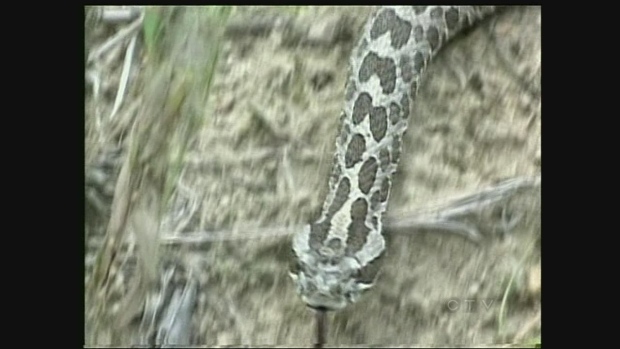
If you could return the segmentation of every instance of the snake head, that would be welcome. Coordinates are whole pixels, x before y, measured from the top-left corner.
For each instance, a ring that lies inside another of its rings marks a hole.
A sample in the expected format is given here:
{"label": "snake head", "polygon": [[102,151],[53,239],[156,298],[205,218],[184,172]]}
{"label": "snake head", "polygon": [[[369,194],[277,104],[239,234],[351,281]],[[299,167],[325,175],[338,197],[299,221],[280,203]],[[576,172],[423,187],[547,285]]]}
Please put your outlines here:
{"label": "snake head", "polygon": [[309,236],[310,232],[310,225],[306,225],[301,233],[295,235],[293,242],[293,262],[291,266],[290,274],[296,285],[298,293],[306,305],[314,309],[329,310],[339,310],[357,301],[364,290],[372,287],[372,282],[368,282],[361,277],[363,267],[354,256],[347,256],[342,248],[334,248],[332,244],[310,246]]}

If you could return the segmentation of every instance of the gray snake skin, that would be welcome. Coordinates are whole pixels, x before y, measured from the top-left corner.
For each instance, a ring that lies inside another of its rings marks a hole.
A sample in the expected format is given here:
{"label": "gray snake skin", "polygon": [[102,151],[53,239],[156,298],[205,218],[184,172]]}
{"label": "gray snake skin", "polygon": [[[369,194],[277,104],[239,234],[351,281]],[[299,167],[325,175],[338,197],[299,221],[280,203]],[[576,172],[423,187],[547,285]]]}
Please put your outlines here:
{"label": "gray snake skin", "polygon": [[382,230],[382,218],[386,209],[394,174],[400,159],[402,138],[407,129],[410,110],[420,84],[422,75],[432,58],[451,37],[495,10],[493,7],[429,6],[382,7],[373,13],[365,26],[358,45],[352,53],[345,96],[345,104],[341,114],[341,127],[336,142],[336,149],[328,193],[319,219],[295,234],[292,245],[294,258],[291,274],[301,298],[309,307],[321,310],[338,310],[358,300],[362,292],[372,286],[378,271],[381,257],[386,247]]}

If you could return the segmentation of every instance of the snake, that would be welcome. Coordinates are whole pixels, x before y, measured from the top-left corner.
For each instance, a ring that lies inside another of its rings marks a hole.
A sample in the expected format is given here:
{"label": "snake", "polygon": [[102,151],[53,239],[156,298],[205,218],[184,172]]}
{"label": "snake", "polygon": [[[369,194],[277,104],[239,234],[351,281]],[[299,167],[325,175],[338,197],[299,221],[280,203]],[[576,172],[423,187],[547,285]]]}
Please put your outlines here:
{"label": "snake", "polygon": [[386,6],[378,8],[369,16],[357,45],[351,54],[340,122],[327,194],[319,217],[295,233],[292,240],[292,259],[290,275],[302,300],[307,306],[320,312],[340,310],[357,301],[363,293],[374,285],[381,267],[381,259],[386,249],[382,218],[386,212],[394,175],[401,157],[403,137],[407,130],[409,115],[426,70],[432,59],[451,38],[496,11],[495,6]]}

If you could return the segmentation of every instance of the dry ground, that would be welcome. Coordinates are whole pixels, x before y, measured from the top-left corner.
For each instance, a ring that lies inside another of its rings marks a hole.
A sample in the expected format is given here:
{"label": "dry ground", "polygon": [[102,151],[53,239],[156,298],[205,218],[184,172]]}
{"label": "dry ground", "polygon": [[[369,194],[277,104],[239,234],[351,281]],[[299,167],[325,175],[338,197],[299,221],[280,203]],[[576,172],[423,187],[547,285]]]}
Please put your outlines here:
{"label": "dry ground", "polygon": [[[231,18],[254,18],[273,13],[286,13],[298,27],[310,26],[319,32],[317,42],[306,42],[281,29],[262,36],[240,33],[227,36],[207,106],[201,114],[202,123],[191,145],[169,216],[185,211],[183,218],[167,219],[163,232],[227,231],[232,236],[253,233],[259,235],[263,227],[295,226],[311,220],[321,207],[343,98],[348,56],[369,8],[313,7],[290,9],[241,7]],[[483,345],[499,343],[533,343],[540,340],[540,264],[540,189],[519,194],[500,207],[483,210],[474,221],[486,238],[478,245],[456,235],[439,232],[411,231],[390,234],[389,249],[377,285],[356,304],[330,317],[329,345]],[[398,172],[388,210],[394,218],[462,194],[473,193],[506,178],[541,175],[541,11],[539,7],[512,7],[453,40],[436,58],[428,70],[413,109]],[[198,272],[201,283],[194,342],[210,346],[242,344],[275,345],[310,345],[313,341],[313,314],[301,303],[287,274],[290,236],[276,236],[167,247]],[[349,23],[351,38],[344,34],[333,42],[322,42],[322,24]],[[502,214],[521,218],[509,232],[501,228]]]}

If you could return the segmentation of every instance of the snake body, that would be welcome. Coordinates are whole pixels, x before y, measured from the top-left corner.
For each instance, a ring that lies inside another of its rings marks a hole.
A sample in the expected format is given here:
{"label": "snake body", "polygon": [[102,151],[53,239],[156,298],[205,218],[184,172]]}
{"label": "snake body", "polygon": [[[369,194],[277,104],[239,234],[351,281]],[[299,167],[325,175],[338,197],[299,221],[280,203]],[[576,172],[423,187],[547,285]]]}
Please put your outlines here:
{"label": "snake body", "polygon": [[382,217],[386,210],[394,173],[400,160],[402,138],[407,129],[410,108],[415,99],[423,73],[435,54],[453,36],[495,10],[494,7],[428,6],[380,7],[371,15],[350,60],[344,107],[342,111],[328,193],[319,218],[294,235],[292,246],[294,259],[291,275],[302,299],[309,307],[324,310],[338,310],[358,300],[363,291],[373,286],[386,245],[383,233]]}

